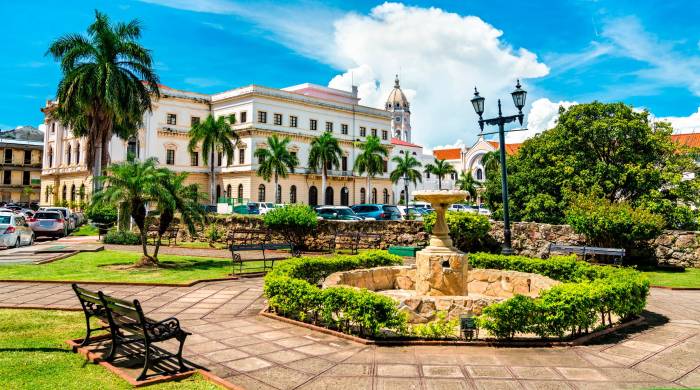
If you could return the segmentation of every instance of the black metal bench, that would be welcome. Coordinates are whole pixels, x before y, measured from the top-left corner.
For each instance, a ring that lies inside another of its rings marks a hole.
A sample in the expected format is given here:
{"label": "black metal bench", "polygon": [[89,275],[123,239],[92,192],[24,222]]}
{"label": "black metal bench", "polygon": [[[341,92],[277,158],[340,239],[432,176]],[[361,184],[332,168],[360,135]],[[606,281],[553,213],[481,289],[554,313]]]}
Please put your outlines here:
{"label": "black metal bench", "polygon": [[98,240],[101,240],[102,236],[106,235],[108,233],[109,229],[113,227],[115,223],[92,223],[92,225],[96,227],[98,230]]}
{"label": "black metal bench", "polygon": [[576,254],[582,257],[584,261],[588,261],[588,256],[605,256],[613,258],[613,264],[618,265],[622,265],[622,262],[625,255],[625,249],[619,248],[609,248],[586,246],[581,246],[563,245],[550,243],[548,252],[559,252],[569,254]]}
{"label": "black metal bench", "polygon": [[[156,321],[146,317],[138,300],[127,301],[108,296],[99,290],[98,294],[106,311],[112,338],[111,348],[106,360],[112,360],[120,346],[136,342],[143,342],[145,347],[144,365],[142,371],[137,380],[142,380],[146,378],[146,373],[151,366],[159,361],[173,357],[177,358],[180,372],[184,372],[186,368],[182,358],[182,352],[186,337],[191,334],[182,329],[177,318],[171,317],[160,321]],[[152,344],[165,341],[175,338],[179,343],[177,354],[166,353],[162,350],[157,351],[152,348]],[[161,356],[153,357],[158,351]],[[125,336],[124,332],[131,333]]]}
{"label": "black metal bench", "polygon": [[81,344],[80,345],[81,347],[87,345],[91,342],[91,336],[92,332],[102,330],[109,330],[109,325],[97,328],[92,328],[90,322],[91,318],[96,318],[102,321],[103,323],[108,324],[108,320],[106,312],[98,293],[78,287],[77,284],[73,283],[72,287],[76,294],[79,300],[85,316],[86,322],[86,335]]}
{"label": "black metal bench", "polygon": [[339,243],[346,250],[348,245],[352,255],[353,254],[357,254],[359,250],[361,242],[364,241],[370,240],[374,243],[369,247],[379,247],[383,238],[381,234],[354,232],[338,232],[337,229],[329,244],[329,251],[333,252],[338,249]]}
{"label": "black metal bench", "polygon": [[[246,274],[253,274],[264,273],[273,268],[275,260],[281,260],[288,257],[268,257],[265,251],[274,250],[290,250],[293,256],[299,256],[300,252],[290,243],[272,243],[272,232],[268,230],[244,229],[233,230],[227,240],[232,257],[232,275],[243,275],[243,267],[245,262],[257,262],[262,261],[262,265],[259,267],[248,268]],[[253,259],[243,260],[240,253],[246,251],[260,251],[262,254],[262,259]]]}
{"label": "black metal bench", "polygon": [[[141,381],[146,378],[147,370],[160,360],[176,357],[179,367],[178,371],[182,372],[186,370],[182,357],[182,351],[186,337],[191,334],[181,328],[178,320],[174,316],[161,321],[154,320],[145,316],[138,300],[127,301],[108,296],[101,291],[95,292],[81,288],[75,282],[72,286],[81,303],[85,315],[87,330],[86,337],[80,345],[85,346],[91,342],[90,336],[93,331],[110,329],[111,345],[110,350],[105,360],[109,361],[113,360],[120,346],[133,343],[140,342],[144,343],[144,366],[137,380]],[[179,343],[178,353],[173,354],[160,349],[156,351],[153,347],[154,343],[166,341],[175,338]],[[108,326],[92,329],[89,320],[94,317],[106,322]],[[155,353],[161,356],[154,357]]]}
{"label": "black metal bench", "polygon": [[[163,240],[167,240],[167,245],[170,246],[172,241],[177,246],[177,237],[179,230],[179,226],[171,226],[165,231],[161,237],[162,242]],[[158,234],[159,226],[152,226],[148,228],[147,234],[147,238],[152,240],[154,246],[158,238]]]}

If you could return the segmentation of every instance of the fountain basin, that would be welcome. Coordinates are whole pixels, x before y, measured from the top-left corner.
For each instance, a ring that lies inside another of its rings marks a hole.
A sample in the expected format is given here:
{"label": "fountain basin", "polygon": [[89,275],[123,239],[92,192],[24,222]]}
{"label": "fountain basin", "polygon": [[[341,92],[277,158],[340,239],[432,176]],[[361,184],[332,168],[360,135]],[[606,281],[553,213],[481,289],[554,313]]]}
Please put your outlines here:
{"label": "fountain basin", "polygon": [[407,313],[409,323],[425,323],[435,320],[438,312],[445,311],[448,319],[457,318],[463,314],[480,315],[484,307],[504,300],[518,294],[535,297],[543,290],[550,288],[560,282],[541,275],[523,272],[488,269],[470,269],[467,275],[465,294],[435,295],[422,295],[416,289],[416,266],[389,266],[338,272],[328,275],[323,284],[323,288],[340,285],[358,288],[364,288],[390,297],[399,303],[399,310]]}

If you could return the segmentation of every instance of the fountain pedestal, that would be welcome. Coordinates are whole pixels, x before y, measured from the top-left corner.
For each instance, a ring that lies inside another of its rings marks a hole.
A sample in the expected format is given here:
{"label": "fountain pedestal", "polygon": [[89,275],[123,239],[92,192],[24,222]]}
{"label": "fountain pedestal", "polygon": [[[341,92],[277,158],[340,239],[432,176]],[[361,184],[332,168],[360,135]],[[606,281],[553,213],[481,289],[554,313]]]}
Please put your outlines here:
{"label": "fountain pedestal", "polygon": [[448,191],[420,191],[414,192],[415,199],[429,202],[435,210],[436,220],[430,239],[430,245],[422,250],[416,253],[416,292],[420,295],[467,295],[468,258],[466,254],[453,247],[445,217],[446,208],[451,204],[465,199],[468,193],[464,191]]}

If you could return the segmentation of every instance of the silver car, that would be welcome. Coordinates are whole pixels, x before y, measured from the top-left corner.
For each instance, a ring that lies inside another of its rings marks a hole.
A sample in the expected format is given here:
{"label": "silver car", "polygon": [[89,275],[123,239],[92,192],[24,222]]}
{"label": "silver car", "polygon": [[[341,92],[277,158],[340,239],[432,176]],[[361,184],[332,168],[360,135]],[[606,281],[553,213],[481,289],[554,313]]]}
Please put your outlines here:
{"label": "silver car", "polygon": [[36,236],[42,236],[63,237],[68,234],[68,226],[65,219],[60,211],[38,211],[30,221],[30,227]]}
{"label": "silver car", "polygon": [[19,214],[4,212],[0,214],[0,246],[9,247],[19,247],[22,245],[32,245],[34,241],[34,233],[23,216]]}
{"label": "silver car", "polygon": [[74,231],[77,227],[76,220],[72,213],[70,209],[66,207],[46,207],[39,210],[46,211],[55,211],[59,212],[63,215],[68,232]]}

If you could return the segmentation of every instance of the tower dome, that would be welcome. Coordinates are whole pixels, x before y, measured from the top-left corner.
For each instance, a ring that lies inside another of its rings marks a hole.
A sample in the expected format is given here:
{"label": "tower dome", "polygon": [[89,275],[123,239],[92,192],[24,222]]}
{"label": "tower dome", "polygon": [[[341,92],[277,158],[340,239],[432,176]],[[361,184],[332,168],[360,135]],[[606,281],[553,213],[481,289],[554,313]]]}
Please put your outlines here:
{"label": "tower dome", "polygon": [[407,111],[409,110],[409,103],[405,95],[401,89],[400,86],[398,75],[396,75],[394,88],[389,95],[385,106],[387,110],[392,110],[401,109]]}

